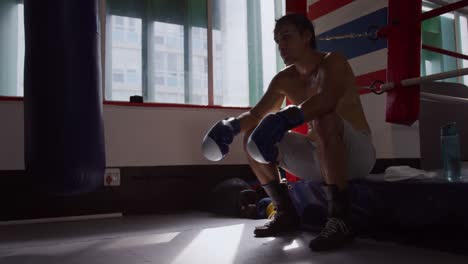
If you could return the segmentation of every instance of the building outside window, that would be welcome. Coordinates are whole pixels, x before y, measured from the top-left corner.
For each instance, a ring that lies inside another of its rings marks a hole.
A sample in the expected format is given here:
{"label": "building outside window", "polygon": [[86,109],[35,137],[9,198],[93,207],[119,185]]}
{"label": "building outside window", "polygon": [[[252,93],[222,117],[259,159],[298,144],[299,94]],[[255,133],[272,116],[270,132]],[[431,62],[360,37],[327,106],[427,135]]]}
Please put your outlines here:
{"label": "building outside window", "polygon": [[[463,54],[468,54],[468,38],[467,15],[456,11],[454,11],[423,21],[422,26],[422,43],[438,48],[452,51]],[[421,52],[421,76],[423,76],[465,68],[468,68],[468,61],[422,49]],[[468,86],[468,76],[461,76],[442,80],[448,82],[455,82],[464,84]],[[423,1],[422,13],[440,7],[440,6],[428,1]]]}
{"label": "building outside window", "polygon": [[[273,38],[274,20],[284,14],[284,1],[272,0],[242,0],[238,1],[218,0],[209,1],[213,6],[211,15],[207,13],[207,0],[175,0],[170,3],[153,2],[150,6],[134,4],[113,0],[107,0],[108,20],[112,23],[108,38],[112,43],[107,45],[106,55],[111,58],[106,65],[112,65],[112,69],[119,69],[131,65],[139,75],[139,82],[135,82],[133,78],[125,78],[124,84],[118,83],[107,77],[106,92],[106,100],[115,101],[128,101],[130,95],[141,94],[147,102],[232,106],[252,106],[258,101],[272,77],[282,68]],[[212,59],[213,71],[209,73],[208,32],[211,28],[213,53]],[[135,43],[135,37],[125,37],[129,32],[136,33],[139,45],[130,45]],[[250,12],[253,7],[256,19],[249,18]],[[211,16],[213,24],[208,27],[207,16]],[[213,87],[209,87],[209,78],[213,78]],[[137,64],[129,63],[130,58]],[[212,96],[210,104],[210,88]]]}

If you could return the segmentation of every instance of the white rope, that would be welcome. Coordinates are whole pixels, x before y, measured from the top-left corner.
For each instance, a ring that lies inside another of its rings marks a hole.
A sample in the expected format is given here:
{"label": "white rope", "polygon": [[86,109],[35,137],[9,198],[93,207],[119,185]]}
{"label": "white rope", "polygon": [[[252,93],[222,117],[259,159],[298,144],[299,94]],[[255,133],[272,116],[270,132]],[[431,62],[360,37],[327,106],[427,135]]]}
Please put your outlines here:
{"label": "white rope", "polygon": [[468,98],[464,98],[456,97],[451,96],[443,95],[428,93],[421,92],[421,98],[422,100],[431,101],[441,102],[448,103],[455,103],[459,104],[468,103]]}
{"label": "white rope", "polygon": [[[464,68],[462,69],[445,72],[430,75],[426,76],[407,79],[401,81],[401,86],[408,86],[420,84],[434,81],[439,80],[455,77],[466,75],[468,75],[468,68]],[[389,83],[382,84],[380,87],[379,91],[384,92],[392,89],[395,88],[395,84],[392,82],[387,82]]]}

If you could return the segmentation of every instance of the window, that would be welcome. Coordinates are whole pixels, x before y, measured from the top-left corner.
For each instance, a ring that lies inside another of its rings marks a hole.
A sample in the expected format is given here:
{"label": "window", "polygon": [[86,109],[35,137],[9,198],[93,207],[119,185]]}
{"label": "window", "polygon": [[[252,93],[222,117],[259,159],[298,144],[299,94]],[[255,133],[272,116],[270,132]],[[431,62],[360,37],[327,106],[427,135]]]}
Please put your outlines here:
{"label": "window", "polygon": [[164,77],[158,76],[156,76],[155,79],[155,85],[160,86],[164,86],[165,84]]}
{"label": "window", "polygon": [[139,79],[137,74],[137,70],[135,69],[127,69],[127,74],[126,79],[129,84],[137,84]]}
{"label": "window", "polygon": [[[467,55],[468,53],[468,20],[467,16],[459,16],[459,33],[460,31],[459,45],[461,53]],[[461,60],[461,64],[462,68],[468,68],[468,60]],[[468,76],[466,75],[462,77],[463,79],[463,83],[468,86]]]}
{"label": "window", "polygon": [[116,16],[114,18],[115,21],[114,26],[116,29],[119,29],[123,30],[124,28],[124,23],[125,25],[124,20],[125,18],[124,17]]}
{"label": "window", "polygon": [[177,63],[176,54],[172,53],[168,53],[167,56],[168,68],[167,66],[168,71],[170,71],[177,72],[178,70]]}
{"label": "window", "polygon": [[18,45],[17,50],[17,77],[16,96],[23,96],[24,92],[24,67],[25,47],[25,43],[24,20],[24,5],[19,3],[18,8],[18,21],[17,19],[18,27],[18,36],[17,41]]}
{"label": "window", "polygon": [[168,86],[171,87],[177,87],[177,78],[173,77],[169,77],[167,78]]}
{"label": "window", "polygon": [[[105,99],[111,101],[128,101],[130,95],[143,95],[146,102],[153,102],[195,104],[213,104],[227,106],[249,106],[255,104],[272,77],[282,66],[278,61],[278,56],[273,39],[273,21],[284,13],[284,0],[240,0],[236,1],[218,0],[125,1],[117,0],[105,0],[107,9],[105,36]],[[2,18],[0,56],[0,96],[23,96],[24,42],[23,5],[17,0],[1,0],[0,5],[0,14]],[[207,2],[212,3],[212,8],[207,8]],[[208,16],[213,23],[208,25]],[[213,87],[209,87],[208,83],[213,83]],[[213,69],[207,67],[212,63]],[[212,52],[207,49],[212,46]]]}
{"label": "window", "polygon": [[155,44],[164,45],[164,38],[165,37],[156,35],[154,39],[155,40]]}
{"label": "window", "polygon": [[[468,54],[467,16],[456,11],[426,20],[422,24],[422,42],[427,45],[452,51],[463,54]],[[468,67],[468,61],[422,49],[421,54],[421,76],[454,70]],[[442,80],[449,82],[456,82],[468,85],[468,80],[467,76],[461,76]],[[439,7],[441,7],[428,1],[423,1],[422,13]]]}
{"label": "window", "polygon": [[207,58],[203,58],[203,65],[204,73],[208,73],[208,62]]}
{"label": "window", "polygon": [[168,103],[184,103],[184,81],[185,77],[184,62],[184,57],[185,53],[183,48],[184,44],[183,27],[184,26],[180,25],[155,21],[149,24],[153,33],[149,35],[154,37],[148,41],[151,47],[152,53],[148,54],[149,67],[153,69],[148,76],[149,84],[148,89],[148,101]]}
{"label": "window", "polygon": [[273,40],[274,20],[282,15],[281,11],[275,14],[275,10],[281,10],[282,3],[277,1],[244,1],[214,0],[216,7],[214,11],[216,19],[213,32],[214,82],[214,103],[221,105],[244,106],[252,106],[259,100],[272,78],[283,65],[279,62],[276,45]]}
{"label": "window", "polygon": [[165,59],[168,54],[162,52],[156,51],[154,54],[154,60],[153,62],[155,67],[155,71],[154,74],[159,73],[161,73],[165,71],[166,67],[165,68],[166,63],[166,59]]}
{"label": "window", "polygon": [[114,83],[124,83],[124,75],[123,70],[119,69],[113,69],[113,77],[112,79]]}
{"label": "window", "polygon": [[0,28],[0,81],[0,96],[23,96],[23,83],[24,63],[25,43],[23,15],[24,11],[23,4],[18,4],[18,0],[2,0],[0,3],[0,16],[2,21]]}
{"label": "window", "polygon": [[127,32],[127,41],[131,43],[138,43],[139,41],[137,32],[133,32],[129,31],[131,32]]}
{"label": "window", "polygon": [[[207,13],[207,0],[138,1],[107,0],[107,12],[115,25],[112,26],[112,43],[106,50],[107,58],[112,58],[105,63],[115,69],[127,69],[124,83],[111,82],[106,84],[106,100],[115,100],[113,93],[127,89],[135,92],[135,87],[144,95],[146,102],[198,104],[211,104],[227,106],[249,106],[256,103],[273,76],[282,66],[277,63],[278,57],[272,33],[275,19],[285,13],[280,11],[284,1],[244,0],[237,1],[219,0],[208,1],[213,4],[211,15]],[[213,46],[213,72],[209,71],[208,41],[210,33]],[[136,59],[138,67],[125,61],[130,57]],[[213,25],[207,25],[208,16],[212,17]],[[208,87],[209,78],[213,78],[213,87]],[[124,37],[120,36],[117,29],[124,31]],[[137,71],[128,72],[129,66]],[[130,49],[128,45],[138,43]],[[135,83],[135,75],[139,75],[138,79]],[[140,86],[129,87],[138,83]],[[132,34],[137,33],[137,39]]]}
{"label": "window", "polygon": [[107,33],[110,37],[111,41],[107,45],[106,50],[110,51],[106,57],[106,76],[112,76],[112,79],[106,78],[106,83],[105,96],[106,100],[125,101],[129,101],[129,97],[133,95],[142,95],[142,48],[141,44],[142,32],[142,20],[138,18],[119,16],[110,16],[111,30]]}
{"label": "window", "polygon": [[128,25],[129,31],[134,32],[136,31],[136,21],[133,19],[129,19],[128,21]]}

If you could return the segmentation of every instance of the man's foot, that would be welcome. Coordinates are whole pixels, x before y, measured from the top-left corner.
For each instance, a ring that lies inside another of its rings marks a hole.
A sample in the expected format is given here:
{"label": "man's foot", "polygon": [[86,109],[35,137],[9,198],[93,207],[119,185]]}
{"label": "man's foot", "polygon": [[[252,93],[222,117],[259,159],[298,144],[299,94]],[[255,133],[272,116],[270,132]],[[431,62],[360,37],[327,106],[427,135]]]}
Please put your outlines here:
{"label": "man's foot", "polygon": [[323,251],[335,249],[339,248],[347,244],[351,243],[354,238],[350,225],[341,219],[334,217],[328,219],[325,227],[323,228],[321,232],[315,239],[311,240],[309,244],[309,248],[314,251]]}
{"label": "man's foot", "polygon": [[254,233],[256,237],[267,237],[276,236],[280,234],[288,232],[292,232],[298,230],[300,226],[300,220],[298,216],[295,212],[291,213],[280,211],[281,212],[276,212],[271,221],[267,222],[264,226],[255,227]]}

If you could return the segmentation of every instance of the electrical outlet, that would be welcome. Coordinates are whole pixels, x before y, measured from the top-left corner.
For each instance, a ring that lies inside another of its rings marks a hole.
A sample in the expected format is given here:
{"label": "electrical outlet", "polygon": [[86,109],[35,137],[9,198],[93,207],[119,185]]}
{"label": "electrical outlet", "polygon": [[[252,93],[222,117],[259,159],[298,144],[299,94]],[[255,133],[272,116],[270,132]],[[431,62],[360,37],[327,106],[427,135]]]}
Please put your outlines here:
{"label": "electrical outlet", "polygon": [[108,168],[105,170],[104,181],[104,186],[120,186],[120,169],[118,168]]}

